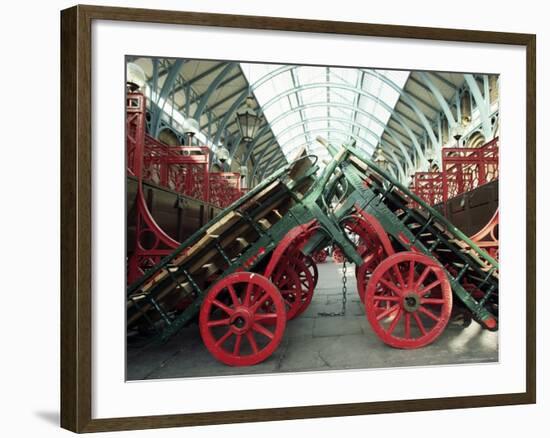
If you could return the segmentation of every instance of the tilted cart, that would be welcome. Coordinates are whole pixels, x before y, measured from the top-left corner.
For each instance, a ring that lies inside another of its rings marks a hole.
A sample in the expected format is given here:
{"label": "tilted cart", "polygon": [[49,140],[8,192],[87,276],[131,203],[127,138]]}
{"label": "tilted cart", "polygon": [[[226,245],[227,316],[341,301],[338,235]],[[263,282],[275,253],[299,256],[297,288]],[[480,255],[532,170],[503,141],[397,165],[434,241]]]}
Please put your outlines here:
{"label": "tilted cart", "polygon": [[491,330],[498,330],[498,263],[445,218],[372,162],[355,146],[345,146],[339,150],[326,144],[335,160],[340,162],[341,173],[332,180],[327,189],[329,199],[337,199],[333,212],[334,218],[354,237],[363,261],[356,269],[357,285],[369,322],[379,337],[388,344],[400,348],[417,348],[428,344],[437,338],[449,321],[454,300],[454,309],[474,318],[482,327]]}
{"label": "tilted cart", "polygon": [[343,230],[326,215],[318,203],[327,182],[338,163],[334,162],[325,169],[319,178],[313,177],[319,168],[306,155],[280,170],[230,206],[179,246],[173,253],[149,271],[138,281],[127,288],[127,325],[130,330],[147,324],[155,328],[163,339],[169,338],[198,315],[201,335],[206,346],[217,359],[229,365],[252,365],[269,357],[281,341],[287,320],[303,312],[311,300],[317,276],[315,265],[311,258],[300,251],[300,247],[317,228],[314,224],[320,224],[345,251],[348,257],[358,264],[362,261]]}

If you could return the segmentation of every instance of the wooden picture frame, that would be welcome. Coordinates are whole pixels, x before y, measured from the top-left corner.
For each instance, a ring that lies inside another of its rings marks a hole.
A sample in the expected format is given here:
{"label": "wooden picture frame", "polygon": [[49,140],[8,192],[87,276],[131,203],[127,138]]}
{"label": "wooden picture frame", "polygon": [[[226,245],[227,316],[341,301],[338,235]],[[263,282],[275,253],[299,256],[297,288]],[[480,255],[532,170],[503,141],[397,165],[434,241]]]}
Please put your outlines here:
{"label": "wooden picture frame", "polygon": [[[535,150],[536,128],[536,36],[525,34],[326,21],[267,17],[88,6],[76,6],[61,12],[61,426],[75,432],[89,432],[280,420],[448,409],[536,403],[536,230],[536,161]],[[522,393],[344,404],[168,415],[92,419],[92,279],[91,262],[92,199],[91,194],[92,160],[91,154],[92,114],[91,73],[92,69],[91,28],[93,20],[104,20],[272,30],[460,42],[469,42],[524,46],[526,50],[527,151],[526,188],[527,259],[526,274],[526,391]]]}

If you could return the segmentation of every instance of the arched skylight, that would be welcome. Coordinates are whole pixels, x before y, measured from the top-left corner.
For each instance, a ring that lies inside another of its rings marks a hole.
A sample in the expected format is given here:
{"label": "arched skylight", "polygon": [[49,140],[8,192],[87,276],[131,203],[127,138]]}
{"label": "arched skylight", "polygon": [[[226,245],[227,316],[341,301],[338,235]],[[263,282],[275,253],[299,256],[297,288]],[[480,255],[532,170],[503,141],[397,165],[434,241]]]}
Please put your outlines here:
{"label": "arched skylight", "polygon": [[402,89],[409,75],[409,71],[310,66],[290,66],[267,64],[252,64],[244,63],[240,65],[251,86],[253,92],[285,155],[290,162],[303,145],[309,153],[318,155],[321,164],[331,159],[328,151],[315,140],[317,136],[323,137],[336,146],[356,140],[357,146],[371,154],[375,149],[400,95],[398,90]]}

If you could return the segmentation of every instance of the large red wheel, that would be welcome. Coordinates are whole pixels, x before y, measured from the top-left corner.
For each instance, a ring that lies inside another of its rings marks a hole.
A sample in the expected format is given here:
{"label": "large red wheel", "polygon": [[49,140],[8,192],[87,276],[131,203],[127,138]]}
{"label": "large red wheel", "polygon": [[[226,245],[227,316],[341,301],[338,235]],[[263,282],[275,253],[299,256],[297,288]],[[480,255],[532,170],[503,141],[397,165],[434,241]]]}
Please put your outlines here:
{"label": "large red wheel", "polygon": [[[452,292],[449,280],[443,269],[432,259],[422,254],[413,252],[399,252],[383,260],[374,271],[368,284],[365,297],[366,314],[370,324],[375,332],[386,344],[398,348],[410,349],[422,347],[432,342],[442,333],[450,318],[452,307]],[[380,302],[388,308],[380,312]]]}
{"label": "large red wheel", "polygon": [[[271,276],[271,280],[275,286],[279,289],[281,295],[284,301],[286,309],[287,320],[293,319],[298,313],[302,304],[302,289],[299,276],[294,267],[290,264],[291,260],[283,255],[280,260]],[[271,305],[268,300],[265,305],[268,307]]]}
{"label": "large red wheel", "polygon": [[301,292],[301,304],[297,312],[293,317],[297,317],[305,311],[311,303],[315,286],[315,281],[311,272],[304,261],[295,257],[289,258],[289,264],[297,275],[298,276]]}
{"label": "large red wheel", "polygon": [[[275,285],[261,275],[248,272],[237,272],[229,275],[217,283],[211,288],[202,304],[199,319],[199,325],[201,336],[207,348],[214,357],[225,364],[233,366],[248,366],[256,364],[265,360],[276,350],[282,339],[286,323],[285,303]],[[270,306],[264,306],[265,302],[269,302]]]}
{"label": "large red wheel", "polygon": [[344,222],[344,227],[352,236],[356,236],[357,244],[357,249],[363,260],[362,265],[355,268],[357,286],[357,290],[362,303],[364,301],[364,296],[366,291],[366,287],[374,270],[383,259],[387,257],[386,252],[376,230],[365,220],[361,217],[355,216],[348,219]]}
{"label": "large red wheel", "polygon": [[306,255],[302,253],[299,253],[299,258],[303,261],[310,272],[313,278],[313,287],[316,287],[318,281],[319,275],[317,265],[313,258],[309,255]]}

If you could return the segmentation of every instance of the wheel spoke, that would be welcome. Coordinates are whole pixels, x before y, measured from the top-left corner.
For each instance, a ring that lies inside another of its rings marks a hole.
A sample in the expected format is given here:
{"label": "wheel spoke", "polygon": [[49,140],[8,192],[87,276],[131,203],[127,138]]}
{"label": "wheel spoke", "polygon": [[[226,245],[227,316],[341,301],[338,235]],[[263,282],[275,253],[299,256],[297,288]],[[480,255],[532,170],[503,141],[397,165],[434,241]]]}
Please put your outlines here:
{"label": "wheel spoke", "polygon": [[387,287],[396,293],[396,294],[401,295],[402,292],[400,288],[399,288],[394,284],[390,282],[383,278],[380,278],[380,283]]}
{"label": "wheel spoke", "polygon": [[424,281],[431,270],[431,266],[427,266],[423,271],[416,282],[414,286],[414,289],[418,289],[420,286]]}
{"label": "wheel spoke", "polygon": [[279,318],[277,317],[279,316],[275,313],[258,313],[254,315],[254,321],[260,322],[261,321],[271,320]]}
{"label": "wheel spoke", "polygon": [[233,350],[233,354],[235,355],[239,355],[242,336],[241,334],[237,334]]}
{"label": "wheel spoke", "polygon": [[254,354],[257,354],[259,350],[255,339],[253,333],[250,331],[249,330],[246,334],[248,341],[251,347]]}
{"label": "wheel spoke", "polygon": [[387,334],[390,335],[392,334],[401,318],[403,312],[401,308],[399,308],[398,312],[395,317],[387,331]]}
{"label": "wheel spoke", "polygon": [[423,306],[420,306],[419,308],[419,312],[420,311],[429,317],[433,320],[439,323],[440,317],[436,316],[434,313],[427,309]]}
{"label": "wheel spoke", "polygon": [[266,301],[268,300],[269,296],[268,294],[264,292],[252,306],[251,309],[252,312],[256,312],[257,310],[260,306],[262,304]]}
{"label": "wheel spoke", "polygon": [[398,264],[392,266],[392,269],[398,281],[401,288],[405,287],[406,285]]}
{"label": "wheel spoke", "polygon": [[392,306],[381,313],[376,317],[378,321],[387,317],[396,310],[400,309],[400,306],[398,305],[394,305]]}
{"label": "wheel spoke", "polygon": [[391,295],[392,296],[375,296],[374,299],[375,302],[379,302],[383,301],[390,302],[396,302],[400,301],[400,297],[395,296]]}
{"label": "wheel spoke", "polygon": [[216,299],[212,301],[212,304],[223,310],[226,314],[230,316],[233,314],[234,310],[230,307],[219,301],[219,300]]}
{"label": "wheel spoke", "polygon": [[412,288],[414,284],[415,265],[414,260],[410,260],[409,265],[409,273],[407,285],[410,288]]}
{"label": "wheel spoke", "polygon": [[215,320],[211,321],[208,321],[207,326],[210,327],[214,327],[226,325],[229,325],[230,321],[230,318],[226,318],[224,319]]}
{"label": "wheel spoke", "polygon": [[234,306],[238,306],[240,304],[240,300],[238,298],[235,290],[233,286],[234,285],[229,284],[227,287],[229,291],[232,301]]}
{"label": "wheel spoke", "polygon": [[260,333],[270,339],[273,339],[274,335],[271,331],[267,330],[264,326],[256,322],[252,325],[252,329],[259,333]]}
{"label": "wheel spoke", "polygon": [[226,333],[216,341],[216,346],[221,346],[233,333],[229,328]]}
{"label": "wheel spoke", "polygon": [[421,290],[417,293],[421,296],[425,295],[425,294],[436,286],[440,284],[442,282],[438,279],[437,279]]}
{"label": "wheel spoke", "polygon": [[421,298],[421,304],[444,304],[445,302],[445,300],[444,299],[436,298]]}
{"label": "wheel spoke", "polygon": [[244,300],[243,301],[243,305],[248,307],[249,305],[250,307],[250,301],[254,284],[251,281],[247,286],[245,292]]}
{"label": "wheel spoke", "polygon": [[411,315],[408,311],[405,315],[405,338],[410,338],[411,336],[410,331]]}
{"label": "wheel spoke", "polygon": [[425,328],[417,312],[413,313],[414,318],[419,329],[423,336],[427,333]]}

